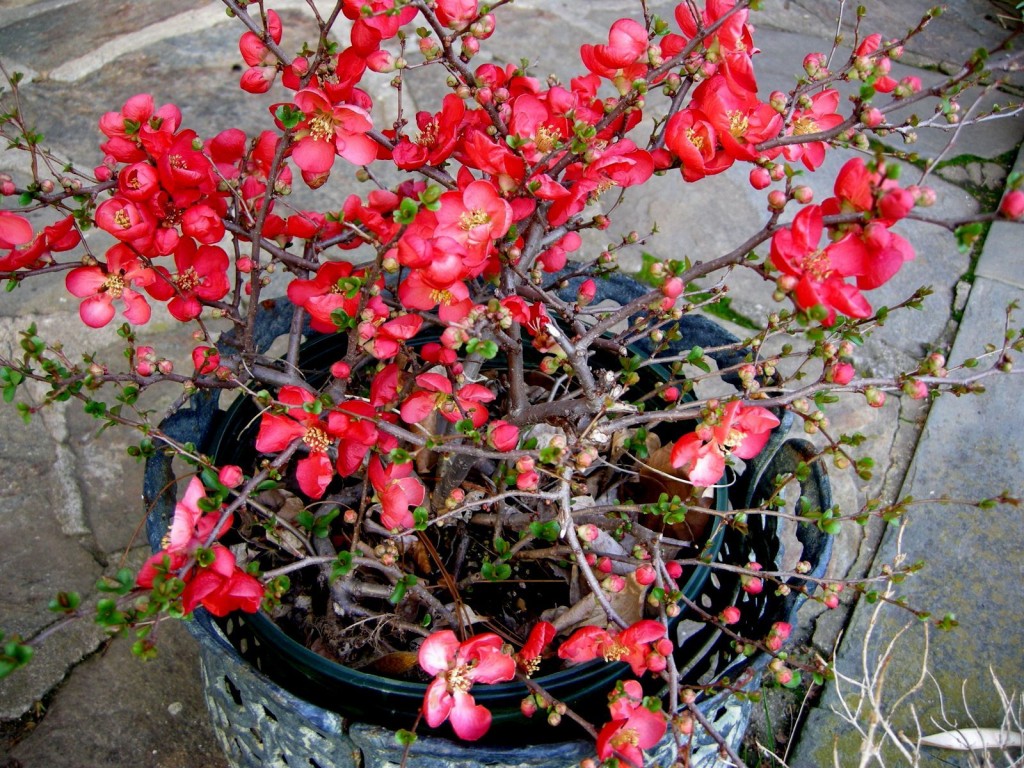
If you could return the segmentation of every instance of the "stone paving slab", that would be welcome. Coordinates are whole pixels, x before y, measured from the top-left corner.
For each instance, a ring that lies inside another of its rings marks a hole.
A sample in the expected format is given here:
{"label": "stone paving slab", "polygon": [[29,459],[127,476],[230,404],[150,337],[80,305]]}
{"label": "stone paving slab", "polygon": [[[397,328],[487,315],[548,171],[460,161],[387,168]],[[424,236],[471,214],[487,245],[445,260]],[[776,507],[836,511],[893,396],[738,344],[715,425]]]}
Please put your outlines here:
{"label": "stone paving slab", "polygon": [[[914,510],[905,529],[888,528],[875,563],[894,563],[902,552],[911,562],[926,557],[928,566],[897,589],[910,605],[942,615],[953,612],[961,626],[950,633],[931,632],[929,643],[912,615],[892,605],[879,611],[865,602],[857,606],[835,663],[839,673],[861,680],[864,659],[860,640],[872,626],[876,639],[868,650],[868,664],[872,668],[889,642],[908,624],[912,629],[895,644],[885,681],[883,705],[895,728],[911,736],[926,735],[956,727],[1001,727],[1005,713],[991,678],[999,680],[1008,694],[1020,696],[1024,690],[1024,628],[1019,620],[1024,597],[1024,507],[1003,506],[988,511],[957,502]],[[941,396],[932,407],[901,494],[925,501],[941,498],[977,500],[1005,493],[1021,495],[1020,469],[1024,461],[1024,433],[1021,429],[1021,402],[1024,397],[1024,376],[989,379],[984,396]],[[954,363],[979,354],[986,344],[1000,345],[1004,312],[1011,303],[1024,301],[1019,227],[1015,234],[998,225],[986,244],[950,358]],[[822,702],[807,719],[791,768],[817,768],[831,764],[836,735],[841,766],[853,764],[862,746],[855,730],[835,712],[842,709],[840,694],[850,707],[856,698],[852,685],[830,686]],[[946,765],[968,766],[970,755],[933,752],[927,756]],[[896,699],[917,686],[926,652],[931,678],[894,710]],[[903,765],[891,747],[883,752],[887,765]],[[1017,311],[1014,326],[1019,328],[1024,317]],[[1024,170],[1024,152],[1016,168]]]}

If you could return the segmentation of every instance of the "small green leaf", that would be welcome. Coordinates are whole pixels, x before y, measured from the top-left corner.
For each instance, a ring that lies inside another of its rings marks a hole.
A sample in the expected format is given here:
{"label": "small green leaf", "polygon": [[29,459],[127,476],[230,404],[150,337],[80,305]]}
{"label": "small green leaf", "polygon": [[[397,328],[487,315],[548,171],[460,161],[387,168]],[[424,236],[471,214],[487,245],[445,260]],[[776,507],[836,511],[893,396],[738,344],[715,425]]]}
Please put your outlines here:
{"label": "small green leaf", "polygon": [[416,742],[418,737],[415,733],[405,729],[400,729],[395,732],[395,739],[397,744],[404,747],[410,746]]}
{"label": "small green leaf", "polygon": [[554,542],[558,539],[560,532],[560,527],[557,519],[545,522],[536,521],[529,524],[529,530],[534,536],[550,542]]}
{"label": "small green leaf", "polygon": [[341,551],[337,556],[332,564],[330,576],[330,580],[332,583],[343,576],[347,575],[351,571],[353,558],[351,552],[347,551]]}
{"label": "small green leaf", "polygon": [[288,129],[295,128],[305,117],[304,113],[290,104],[282,104],[277,109],[274,114],[284,127]]}
{"label": "small green leaf", "polygon": [[79,593],[75,592],[65,592],[61,591],[48,603],[48,610],[58,613],[72,613],[81,605],[81,597]]}

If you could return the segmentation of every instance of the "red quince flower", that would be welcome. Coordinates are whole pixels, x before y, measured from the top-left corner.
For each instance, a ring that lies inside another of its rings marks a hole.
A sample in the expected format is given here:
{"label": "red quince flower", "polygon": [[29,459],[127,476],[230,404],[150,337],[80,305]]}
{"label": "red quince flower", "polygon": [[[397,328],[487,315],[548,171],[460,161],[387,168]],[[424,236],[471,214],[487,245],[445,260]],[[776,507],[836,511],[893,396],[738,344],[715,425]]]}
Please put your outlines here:
{"label": "red quince flower", "polygon": [[175,105],[166,104],[157,109],[151,94],[139,94],[127,100],[120,112],[108,112],[101,117],[99,125],[101,130],[109,139],[99,147],[118,162],[131,163],[146,159],[147,155],[154,158],[162,156],[174,141],[176,132],[181,121],[181,112]]}
{"label": "red quince flower", "polygon": [[490,684],[512,680],[515,675],[516,664],[512,657],[503,651],[503,642],[497,634],[489,633],[474,636],[460,643],[451,630],[444,630],[428,637],[420,647],[418,657],[420,668],[436,678],[428,685],[423,704],[423,712],[429,727],[436,728],[449,719],[457,737],[470,741],[480,739],[489,729],[492,717],[486,708],[477,704],[469,691],[475,682]]}
{"label": "red quince flower", "polygon": [[569,134],[569,122],[565,117],[551,113],[550,103],[531,93],[524,93],[513,100],[511,107],[511,117],[509,121],[510,132],[523,143],[518,146],[519,152],[531,163],[536,163],[561,145]]}
{"label": "red quince flower", "polygon": [[[557,193],[548,211],[548,222],[553,225],[561,224],[583,209],[588,202],[595,200],[603,193],[615,186],[628,187],[644,183],[654,174],[654,160],[646,150],[638,149],[630,139],[622,139],[601,151],[593,150],[594,160],[585,166],[579,163],[569,166],[564,175],[564,181],[571,184],[567,194]],[[539,197],[545,198],[544,192],[540,190],[534,193]]]}
{"label": "red quince flower", "polygon": [[702,40],[708,55],[703,62],[709,74],[720,74],[726,79],[730,88],[738,92],[757,93],[757,87],[750,56],[758,51],[753,45],[748,8],[734,13],[735,0],[709,0],[702,13],[699,27],[691,12],[689,4],[679,3],[675,9],[675,17],[686,40],[693,40],[701,29],[716,23],[728,14],[727,18],[712,35]]}
{"label": "red quince flower", "polygon": [[[261,38],[251,31],[246,31],[239,40],[239,48],[243,59],[249,67],[271,65],[276,63],[276,58]],[[279,15],[274,10],[266,10],[266,31],[275,44],[280,44],[283,34],[283,26]]]}
{"label": "red quince flower", "polygon": [[164,551],[171,554],[183,554],[190,555],[212,537],[219,538],[229,530],[232,524],[232,517],[228,516],[218,531],[213,533],[220,516],[220,511],[205,512],[199,508],[199,500],[206,498],[206,491],[200,479],[193,476],[181,500],[176,504],[172,521],[164,543]]}
{"label": "red quince flower", "polygon": [[846,282],[844,278],[851,275],[870,275],[871,266],[883,270],[891,276],[892,272],[888,262],[874,261],[868,258],[863,246],[859,246],[852,233],[822,249],[819,244],[823,230],[821,207],[812,205],[805,208],[797,214],[791,226],[776,232],[772,239],[770,257],[773,265],[789,278],[795,302],[799,308],[807,310],[820,305],[828,312],[823,324],[827,326],[833,324],[837,312],[852,317],[868,317],[871,313],[871,307],[861,294],[859,288]]}
{"label": "red quince flower", "polygon": [[146,206],[116,195],[100,204],[95,213],[95,221],[97,226],[121,241],[131,243],[135,248],[144,253],[148,252],[153,242],[157,225],[155,218]]}
{"label": "red quince flower", "polygon": [[680,161],[680,166],[684,180],[691,182],[726,171],[733,163],[735,158],[721,150],[715,128],[698,109],[685,109],[672,115],[667,123],[665,131],[665,145]]}
{"label": "red quince flower", "polygon": [[652,645],[665,638],[667,629],[658,620],[639,620],[621,632],[594,626],[586,626],[579,629],[559,647],[558,657],[576,663],[588,661],[601,657],[606,661],[624,661],[630,665],[635,675],[639,676],[649,669],[652,654],[658,657],[655,666],[662,662],[664,655],[660,651],[671,649],[661,648],[655,650]]}
{"label": "red quince flower", "polygon": [[182,609],[186,614],[192,612],[200,604],[215,616],[222,617],[236,610],[241,610],[252,613],[258,611],[263,598],[264,588],[260,581],[238,567],[234,554],[223,545],[217,544],[211,550],[214,559],[208,566],[200,567],[188,581],[182,595]]}
{"label": "red quince flower", "polygon": [[[54,252],[63,252],[73,249],[79,244],[81,237],[74,223],[74,217],[70,215],[46,227],[32,240],[30,227],[29,231],[31,241],[27,247],[13,250],[5,256],[0,257],[0,271],[10,271],[40,265]],[[19,216],[0,211],[0,230],[3,230],[5,219],[10,227],[5,235],[0,231],[0,239],[5,239],[9,243],[24,236],[24,231],[19,225],[11,223],[10,219],[22,219]],[[11,246],[0,243],[0,248]]]}
{"label": "red quince flower", "polygon": [[348,400],[338,406],[337,411],[347,419],[338,441],[336,468],[339,474],[346,477],[355,473],[371,449],[376,446],[385,452],[391,449],[391,443],[394,439],[379,432],[374,422],[378,411],[369,403],[358,400]]}
{"label": "red quince flower", "polygon": [[79,309],[80,317],[85,324],[94,328],[104,327],[115,315],[114,300],[120,300],[124,305],[123,315],[133,325],[145,324],[150,319],[151,309],[145,299],[130,286],[147,287],[156,280],[156,274],[151,268],[145,267],[133,251],[123,244],[117,244],[107,251],[107,263],[73,269],[66,276],[66,288],[72,295],[84,299]]}
{"label": "red quince flower", "polygon": [[[435,115],[422,111],[417,113],[416,118],[419,134],[411,141],[403,135],[397,142],[392,153],[393,160],[398,167],[407,170],[414,170],[427,165],[438,165],[446,161],[455,149],[466,110],[463,100],[454,94],[447,94],[443,100],[441,112]],[[471,0],[473,4],[475,14],[475,0]]]}
{"label": "red quince flower", "polygon": [[173,275],[162,265],[153,268],[162,279],[155,280],[146,290],[154,298],[160,301],[168,301],[168,312],[179,321],[186,322],[200,316],[204,302],[213,302],[222,299],[230,289],[227,273],[230,261],[227,255],[219,246],[207,245],[198,246],[190,237],[180,239],[174,251],[174,260],[177,273]]}
{"label": "red quince flower", "polygon": [[696,485],[706,487],[715,485],[725,472],[725,457],[730,454],[746,460],[757,455],[767,442],[771,431],[780,423],[777,417],[765,408],[757,406],[748,407],[735,400],[718,409],[715,409],[695,431],[684,436],[675,443],[671,452],[671,465],[677,468],[688,467],[689,479]]}
{"label": "red quince flower", "polygon": [[208,157],[194,147],[198,144],[198,136],[194,130],[184,130],[175,136],[173,142],[157,160],[157,170],[161,185],[171,197],[175,207],[181,209],[188,208],[203,199],[216,197],[218,181],[214,173],[214,166]]}
{"label": "red quince flower", "polygon": [[521,649],[515,656],[517,667],[528,676],[532,675],[538,669],[544,651],[557,634],[557,629],[550,622],[540,621],[533,626],[526,642]]}
{"label": "red quince flower", "polygon": [[505,142],[498,143],[489,137],[480,129],[470,127],[461,138],[455,153],[456,158],[468,168],[474,168],[490,176],[502,192],[510,193],[521,187],[526,175],[526,164],[524,158],[512,151]]}
{"label": "red quince flower", "polygon": [[667,718],[660,708],[660,702],[652,697],[644,697],[640,684],[635,679],[618,683],[614,693],[610,696],[609,708],[613,719],[602,728],[598,735],[596,744],[598,756],[602,761],[617,757],[625,760],[628,765],[639,766],[644,765],[643,750],[653,747],[661,741],[667,731]]}
{"label": "red quince flower", "polygon": [[415,17],[418,9],[413,6],[407,5],[398,10],[395,9],[395,0],[344,0],[342,7],[344,15],[351,20],[367,24],[379,32],[382,39],[390,39],[396,36],[400,27],[408,23]]}
{"label": "red quince flower", "polygon": [[[238,608],[253,613],[259,608],[264,592],[262,584],[252,576],[238,568],[233,554],[221,545],[215,544],[208,552],[212,559],[206,565],[196,565],[182,576],[187,583],[182,595],[182,610],[189,614],[200,604],[216,616],[223,616]],[[182,499],[176,505],[172,523],[164,542],[163,549],[149,558],[139,571],[136,582],[140,587],[151,588],[161,573],[182,568],[191,557],[196,557],[211,538],[218,538],[228,531],[232,522],[230,516],[215,530],[220,518],[220,511],[204,512],[199,508],[199,501],[205,497],[205,490],[198,477],[193,477]]]}
{"label": "red quince flower", "polygon": [[375,455],[370,461],[368,467],[368,477],[381,503],[381,523],[387,530],[408,529],[415,525],[415,518],[410,510],[422,505],[426,499],[426,488],[415,473],[412,462],[392,463],[384,466],[379,457]]}
{"label": "red quince flower", "polygon": [[493,242],[507,234],[513,220],[512,209],[508,202],[502,199],[492,183],[485,180],[477,180],[469,183],[462,190],[444,193],[440,199],[441,208],[436,213],[438,226],[434,235],[449,237],[459,243],[478,259],[490,252]]}
{"label": "red quince flower", "polygon": [[[295,129],[292,158],[302,172],[303,179],[314,188],[325,182],[337,155],[357,165],[367,165],[377,158],[377,144],[365,134],[373,127],[370,115],[360,107],[348,104],[334,105],[323,91],[313,88],[307,88],[295,93],[294,104],[305,116]],[[274,105],[271,109],[275,111],[279,105]]]}
{"label": "red quince flower", "polygon": [[[757,145],[779,134],[783,126],[783,117],[769,104],[760,101],[753,92],[744,90],[738,92],[732,89],[724,76],[715,75],[701,83],[694,92],[692,104],[703,112],[715,129],[724,151],[737,160],[755,162],[763,155],[756,150]],[[780,151],[775,149],[769,156]]]}
{"label": "red quince flower", "polygon": [[621,78],[628,83],[647,72],[647,52],[649,39],[645,28],[633,19],[624,18],[613,22],[609,32],[609,43],[605,45],[582,45],[580,49],[581,60],[590,72],[611,80]]}
{"label": "red quince flower", "polygon": [[277,399],[290,407],[285,415],[268,411],[263,414],[255,444],[258,451],[270,453],[284,451],[295,439],[301,439],[309,449],[309,455],[298,461],[296,467],[296,478],[303,493],[315,500],[322,497],[334,475],[333,467],[327,452],[336,439],[341,438],[348,423],[346,418],[333,410],[325,420],[302,407],[315,401],[314,395],[306,390],[295,386],[284,386],[280,391]]}
{"label": "red quince flower", "polygon": [[474,427],[478,428],[486,423],[488,415],[486,407],[481,404],[495,400],[495,394],[485,386],[471,383],[466,384],[453,394],[453,386],[449,379],[440,374],[427,372],[416,377],[416,384],[420,389],[413,393],[403,402],[400,411],[403,420],[410,424],[422,422],[436,412],[452,423],[466,418],[471,419]]}
{"label": "red quince flower", "polygon": [[204,375],[214,373],[220,367],[220,356],[216,348],[204,345],[200,345],[193,349],[191,355],[194,367],[197,374]]}
{"label": "red quince flower", "polygon": [[424,321],[419,315],[404,314],[378,325],[367,321],[358,326],[360,341],[363,347],[378,359],[385,360],[394,357],[400,350],[403,342],[407,341],[418,334]]}
{"label": "red quince flower", "polygon": [[[837,111],[840,95],[836,89],[828,89],[812,96],[810,109],[797,111],[791,120],[787,135],[804,135],[817,133],[828,130],[843,122],[843,118]],[[800,159],[810,172],[816,170],[823,162],[827,146],[826,141],[813,141],[808,143],[787,145],[783,147],[783,154],[786,159],[792,162]]]}
{"label": "red quince flower", "polygon": [[[331,317],[339,311],[351,319],[357,315],[360,304],[360,288],[365,271],[354,269],[351,263],[344,261],[333,261],[322,264],[313,280],[294,279],[287,286],[287,297],[295,304],[302,307],[309,313],[311,328],[322,333],[336,333],[339,327]],[[369,299],[367,306],[377,314],[387,311],[378,295]]]}

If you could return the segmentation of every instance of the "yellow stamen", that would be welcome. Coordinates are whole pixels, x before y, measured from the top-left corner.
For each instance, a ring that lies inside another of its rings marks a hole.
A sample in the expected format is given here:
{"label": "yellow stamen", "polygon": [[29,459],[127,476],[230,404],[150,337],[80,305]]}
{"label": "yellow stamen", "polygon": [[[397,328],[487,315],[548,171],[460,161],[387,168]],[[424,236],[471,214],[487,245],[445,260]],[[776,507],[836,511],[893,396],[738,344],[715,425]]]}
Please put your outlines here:
{"label": "yellow stamen", "polygon": [[324,112],[319,113],[309,121],[309,130],[310,136],[316,140],[325,141],[333,141],[335,133],[335,126],[333,116]]}
{"label": "yellow stamen", "polygon": [[459,223],[460,228],[465,231],[469,231],[474,228],[490,222],[490,217],[484,209],[475,209],[474,210],[465,212],[460,216]]}
{"label": "yellow stamen", "polygon": [[796,119],[793,124],[793,135],[804,135],[818,132],[819,128],[813,117],[805,116]]}
{"label": "yellow stamen", "polygon": [[200,283],[201,278],[193,267],[189,268],[175,277],[174,281],[178,288],[183,292],[187,292],[192,290]]}
{"label": "yellow stamen", "polygon": [[318,452],[325,452],[330,446],[332,441],[325,431],[318,427],[310,427],[303,436],[303,440],[309,447],[311,451]]}
{"label": "yellow stamen", "polygon": [[106,278],[100,291],[108,294],[113,298],[121,298],[125,286],[125,281],[122,275],[118,274],[111,274]]}
{"label": "yellow stamen", "polygon": [[119,209],[114,216],[114,222],[123,229],[129,229],[131,226],[130,216],[125,209]]}
{"label": "yellow stamen", "polygon": [[742,113],[738,111],[733,111],[728,113],[729,121],[729,131],[734,137],[739,138],[745,134],[749,128],[749,122],[746,116]]}

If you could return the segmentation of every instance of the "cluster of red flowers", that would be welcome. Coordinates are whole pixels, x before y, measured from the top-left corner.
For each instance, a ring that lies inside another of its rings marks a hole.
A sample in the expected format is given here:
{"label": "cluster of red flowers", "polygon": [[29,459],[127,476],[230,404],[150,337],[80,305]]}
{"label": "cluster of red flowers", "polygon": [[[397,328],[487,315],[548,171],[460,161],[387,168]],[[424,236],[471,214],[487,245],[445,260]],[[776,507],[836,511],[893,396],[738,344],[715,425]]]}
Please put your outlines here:
{"label": "cluster of red flowers", "polygon": [[[490,633],[472,636],[461,643],[450,630],[434,633],[421,644],[418,656],[420,667],[434,677],[425,694],[423,712],[428,724],[436,728],[448,719],[459,738],[475,740],[486,734],[491,722],[491,713],[476,703],[469,689],[477,682],[488,684],[512,680],[518,670],[527,677],[535,671],[547,645],[556,635],[555,626],[543,621],[535,625],[521,651],[513,656],[497,635]],[[666,626],[654,620],[641,620],[620,632],[592,626],[581,627],[561,645],[557,656],[574,664],[599,659],[627,662],[638,677],[649,671],[657,673],[665,669],[665,656],[672,652],[672,644],[666,636]],[[668,721],[657,699],[644,696],[639,681],[628,680],[619,683],[609,697],[610,720],[602,729],[597,738],[598,756],[603,760],[618,756],[634,766],[643,764],[642,750],[655,746],[666,733]],[[531,715],[537,710],[536,698],[531,696],[523,702],[523,713]]]}
{"label": "cluster of red flowers", "polygon": [[[220,510],[202,511],[200,504],[207,496],[200,478],[193,477],[182,499],[176,506],[172,523],[163,548],[148,559],[137,574],[137,585],[152,589],[156,583],[179,578],[184,584],[181,597],[183,613],[190,613],[201,605],[216,616],[224,616],[236,610],[253,612],[259,609],[264,593],[263,583],[238,566],[235,557],[229,549],[214,541],[230,530],[233,521],[230,515],[223,519]],[[241,479],[241,472],[230,466],[221,471],[221,480],[237,484]]]}
{"label": "cluster of red flowers", "polygon": [[[891,226],[908,215],[915,205],[929,202],[929,192],[917,187],[901,188],[893,178],[889,178],[883,165],[870,168],[858,157],[847,162],[836,178],[833,197],[818,205],[808,205],[797,214],[791,226],[780,230],[773,236],[770,256],[772,264],[783,274],[779,281],[780,288],[791,294],[798,307],[805,310],[823,308],[822,324],[832,325],[838,313],[857,318],[869,317],[872,309],[860,291],[879,287],[893,277],[903,264],[915,256],[912,246],[903,238],[890,230]],[[834,236],[824,248],[819,245],[825,229],[825,217],[847,213],[859,214],[853,222],[829,225],[828,230]],[[848,283],[846,278],[855,278],[855,283]]]}

